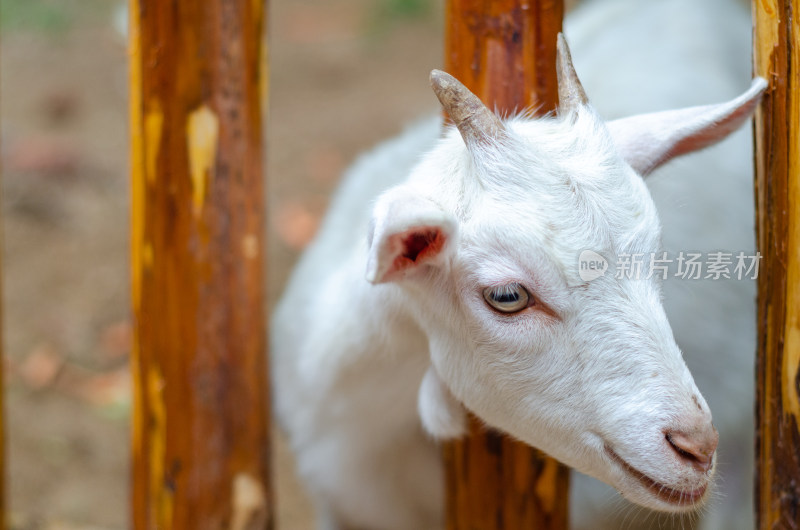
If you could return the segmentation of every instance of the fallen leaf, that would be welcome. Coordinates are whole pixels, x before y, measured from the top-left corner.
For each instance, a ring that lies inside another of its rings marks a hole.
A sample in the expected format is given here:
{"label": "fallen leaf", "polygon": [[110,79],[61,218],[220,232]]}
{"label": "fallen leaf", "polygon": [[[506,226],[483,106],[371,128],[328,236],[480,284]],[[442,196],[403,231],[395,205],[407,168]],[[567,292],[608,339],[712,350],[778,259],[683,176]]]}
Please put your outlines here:
{"label": "fallen leaf", "polygon": [[111,372],[73,378],[67,390],[71,394],[95,406],[104,407],[129,402],[132,390],[130,372],[127,365]]}
{"label": "fallen leaf", "polygon": [[320,216],[301,203],[293,202],[288,202],[278,206],[275,219],[274,226],[275,230],[281,241],[291,248],[298,251],[303,249],[312,239],[316,231],[320,221]]}
{"label": "fallen leaf", "polygon": [[9,171],[26,172],[36,172],[45,174],[49,176],[62,175],[72,175],[77,169],[80,157],[76,148],[66,142],[43,136],[31,136],[18,139],[9,149],[7,161]]}
{"label": "fallen leaf", "polygon": [[333,181],[340,176],[345,164],[345,159],[340,151],[330,146],[321,146],[311,151],[307,159],[307,168],[309,175],[317,181],[325,183]]}
{"label": "fallen leaf", "polygon": [[64,124],[72,120],[76,116],[79,109],[77,94],[62,89],[54,91],[45,96],[41,103],[43,111],[50,122],[57,125]]}
{"label": "fallen leaf", "polygon": [[48,343],[43,343],[35,347],[19,366],[17,372],[20,379],[29,387],[36,390],[39,390],[49,386],[56,380],[64,365],[64,360],[55,347]]}
{"label": "fallen leaf", "polygon": [[102,355],[105,360],[112,361],[120,360],[126,358],[130,353],[132,345],[132,327],[130,321],[124,320],[109,325],[102,330],[100,337],[100,350]]}

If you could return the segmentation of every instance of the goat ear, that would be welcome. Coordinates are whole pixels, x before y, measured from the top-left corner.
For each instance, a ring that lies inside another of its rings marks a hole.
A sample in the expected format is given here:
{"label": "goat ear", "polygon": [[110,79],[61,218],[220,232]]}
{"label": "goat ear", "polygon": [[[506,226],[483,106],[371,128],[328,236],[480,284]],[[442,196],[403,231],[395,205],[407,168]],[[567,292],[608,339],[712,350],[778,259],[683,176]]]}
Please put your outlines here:
{"label": "goat ear", "polygon": [[639,115],[612,121],[607,124],[616,145],[625,160],[641,175],[645,176],[659,166],[675,157],[707,147],[723,139],[738,128],[753,112],[767,86],[766,80],[757,77],[744,94],[726,103]]}
{"label": "goat ear", "polygon": [[418,412],[424,429],[436,439],[449,439],[461,437],[467,432],[467,418],[465,409],[455,398],[441,380],[434,367],[430,366],[427,371],[420,386],[418,397]]}
{"label": "goat ear", "polygon": [[430,200],[407,188],[399,187],[391,190],[379,198],[373,213],[372,226],[369,237],[369,253],[366,278],[370,283],[381,283],[399,280],[420,270],[425,266],[436,266],[444,263],[444,256],[456,231],[455,220]]}

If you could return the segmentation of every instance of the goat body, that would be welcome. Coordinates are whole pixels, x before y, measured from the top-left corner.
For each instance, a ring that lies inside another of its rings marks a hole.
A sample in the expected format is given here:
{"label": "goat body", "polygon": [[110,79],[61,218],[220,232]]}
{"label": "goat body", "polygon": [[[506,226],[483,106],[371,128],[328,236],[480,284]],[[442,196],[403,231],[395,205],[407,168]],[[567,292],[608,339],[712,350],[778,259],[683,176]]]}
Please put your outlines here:
{"label": "goat body", "polygon": [[[705,152],[698,178],[708,178],[703,186],[682,175],[656,177],[652,184],[655,203],[641,177],[668,159],[724,138],[748,117],[764,88],[763,80],[728,104],[637,116],[607,123],[586,103],[580,83],[559,88],[570,97],[554,118],[497,120],[484,106],[481,120],[459,119],[463,105],[472,110],[481,104],[448,75],[433,74],[434,90],[457,125],[441,137],[440,119],[425,121],[362,157],[347,173],[320,231],[300,261],[275,312],[272,329],[273,383],[276,411],[297,456],[298,468],[315,501],[321,528],[436,528],[442,525],[443,479],[436,441],[464,433],[464,406],[488,423],[538,447],[579,470],[614,486],[634,502],[665,511],[682,511],[703,503],[715,468],[716,431],[711,427],[709,410],[681,356],[682,347],[704,393],[722,377],[711,355],[719,349],[739,360],[752,350],[752,285],[748,282],[664,282],[668,324],[657,279],[628,279],[608,273],[587,281],[578,271],[578,255],[586,250],[611,259],[623,255],[711,249],[752,250],[752,206],[738,204],[748,188],[746,136],[736,136],[724,160]],[[605,66],[642,47],[636,33],[649,33],[648,19],[661,28],[713,6],[728,14],[731,7],[714,1],[699,5],[683,0],[647,4],[621,0],[602,5],[615,16],[601,18],[597,1],[578,11],[568,27],[577,59],[597,64],[578,65],[593,103],[609,117],[730,97],[729,85],[742,88],[738,71],[730,74],[714,58],[728,48],[705,33],[729,42],[725,19],[703,26],[703,37],[720,49],[670,63],[671,43],[659,68],[643,65],[609,93],[600,87]],[[723,438],[740,426],[740,415],[725,406],[729,388],[708,393]],[[659,493],[640,485],[619,461],[663,487]],[[636,107],[651,87],[655,92],[652,109]],[[558,66],[568,74],[573,67],[562,45]],[[693,200],[691,212],[673,209],[675,200]],[[719,187],[732,190],[733,205],[720,198]],[[723,314],[732,303],[747,308],[732,315]],[[736,334],[722,331],[724,322],[736,321]],[[672,71],[682,82],[660,84]],[[696,86],[718,81],[700,96]],[[751,391],[735,397],[737,404],[752,397]],[[663,245],[656,204],[664,224]]]}

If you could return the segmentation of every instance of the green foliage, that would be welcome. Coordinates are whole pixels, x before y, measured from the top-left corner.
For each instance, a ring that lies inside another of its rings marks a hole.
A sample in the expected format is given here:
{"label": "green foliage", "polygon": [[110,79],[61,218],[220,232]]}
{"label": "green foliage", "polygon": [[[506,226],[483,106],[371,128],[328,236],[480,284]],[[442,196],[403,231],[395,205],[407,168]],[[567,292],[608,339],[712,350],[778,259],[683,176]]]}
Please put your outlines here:
{"label": "green foliage", "polygon": [[38,31],[49,34],[65,32],[72,21],[69,8],[64,5],[66,3],[52,0],[0,0],[0,29],[5,30],[17,30]]}
{"label": "green foliage", "polygon": [[382,10],[385,16],[389,17],[416,18],[423,18],[430,14],[432,6],[431,0],[383,0]]}
{"label": "green foliage", "polygon": [[436,23],[440,17],[442,9],[443,0],[378,0],[371,9],[371,15],[368,19],[367,34],[372,41],[381,40],[394,25],[401,24],[423,24]]}

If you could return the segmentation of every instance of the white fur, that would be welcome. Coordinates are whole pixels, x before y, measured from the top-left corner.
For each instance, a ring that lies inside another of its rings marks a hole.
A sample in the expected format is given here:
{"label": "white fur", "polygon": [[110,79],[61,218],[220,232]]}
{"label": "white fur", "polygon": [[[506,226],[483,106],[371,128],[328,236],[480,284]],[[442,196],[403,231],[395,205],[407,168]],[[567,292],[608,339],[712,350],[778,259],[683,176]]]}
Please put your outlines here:
{"label": "white fur", "polygon": [[[564,29],[572,47],[575,65],[593,104],[607,119],[709,103],[735,97],[751,78],[751,25],[748,7],[741,2],[725,0],[673,0],[650,2],[631,0],[588,0],[566,20]],[[675,336],[697,384],[710,406],[720,435],[717,494],[706,510],[700,527],[706,530],[744,530],[754,528],[752,495],[755,327],[755,282],[731,280],[665,281],[664,305]],[[751,253],[755,250],[751,128],[743,127],[720,144],[675,161],[655,171],[646,181],[657,207],[663,227],[662,244],[673,255],[681,250],[707,252],[721,249]],[[647,527],[653,520],[639,510],[621,510],[612,488],[603,488],[584,476],[575,475],[572,482],[571,523],[576,530],[619,529],[623,520],[627,528]],[[675,527],[684,528],[688,521],[680,521]]]}
{"label": "white fur", "polygon": [[435,438],[442,439],[448,439],[460,437],[466,433],[467,425],[467,419],[466,412],[461,404],[455,398],[438,375],[433,365],[427,371],[420,386],[418,401],[418,410],[423,428]]}
{"label": "white fur", "polygon": [[[426,122],[364,156],[350,171],[317,238],[304,255],[275,313],[273,325],[273,382],[277,412],[297,455],[299,470],[315,498],[322,525],[332,528],[433,528],[441,525],[442,473],[436,445],[422,431],[423,424],[432,435],[455,435],[463,431],[463,405],[488,423],[619,489],[629,500],[660,510],[677,509],[649,492],[608,455],[607,448],[650,478],[673,489],[690,490],[708,484],[709,477],[688,466],[665,441],[665,431],[691,432],[708,427],[711,415],[683,360],[661,303],[661,287],[656,280],[617,280],[610,274],[587,283],[578,276],[577,255],[587,249],[609,256],[660,251],[661,226],[645,183],[622,156],[626,146],[590,107],[564,116],[537,120],[518,118],[505,122],[510,133],[499,142],[468,150],[454,128],[438,141],[438,123]],[[397,272],[398,236],[416,230],[436,230],[446,241],[436,254]],[[524,285],[536,298],[538,304],[516,315],[499,315],[483,301],[484,288],[513,282]]]}

